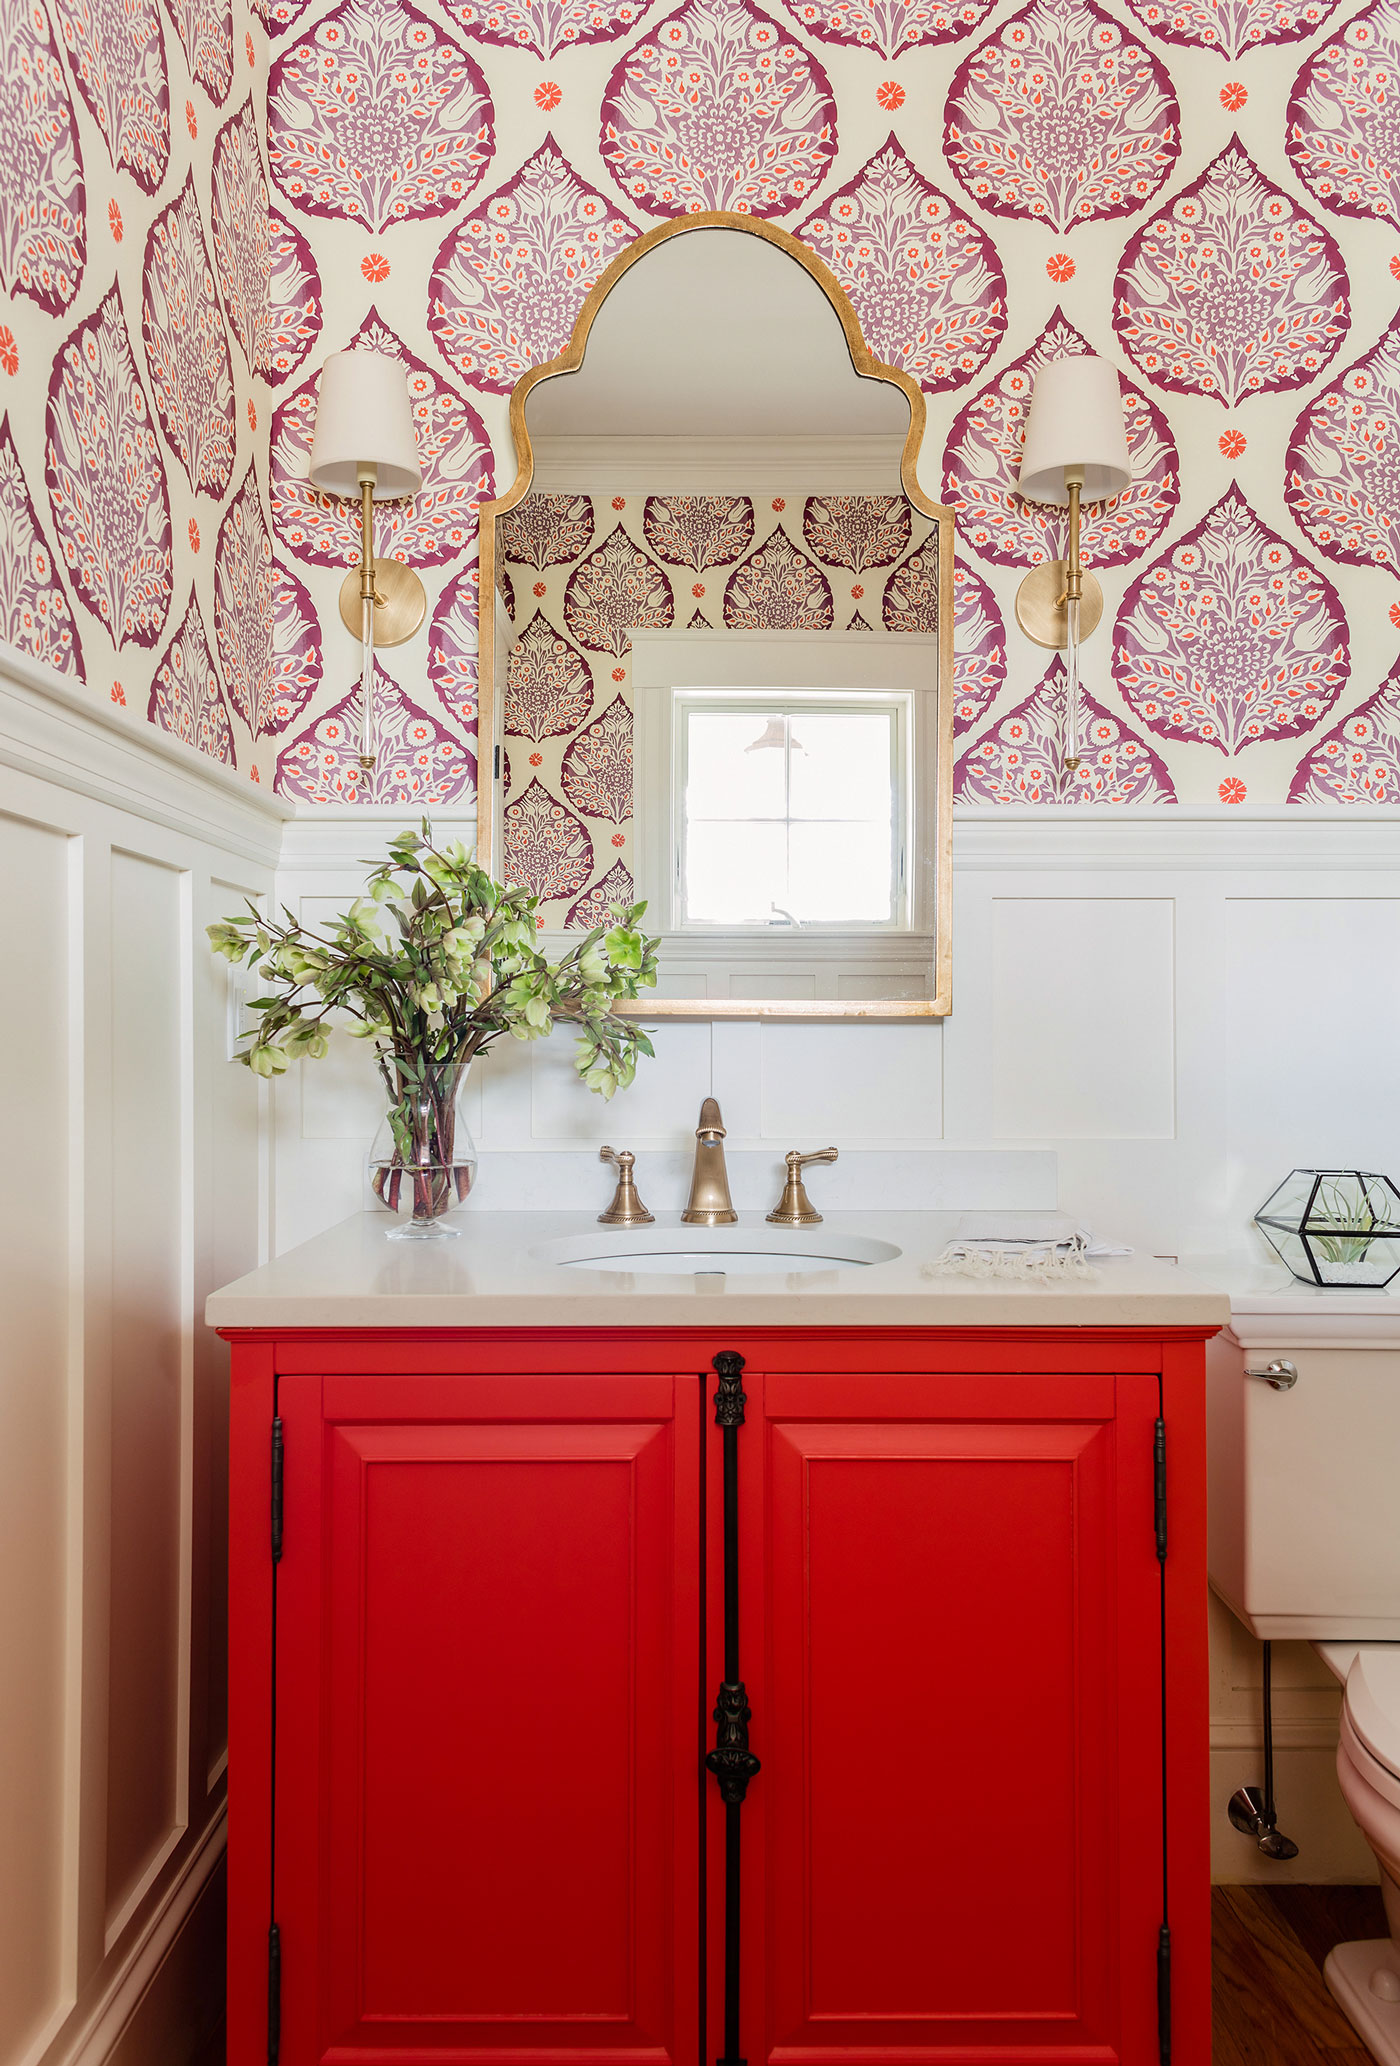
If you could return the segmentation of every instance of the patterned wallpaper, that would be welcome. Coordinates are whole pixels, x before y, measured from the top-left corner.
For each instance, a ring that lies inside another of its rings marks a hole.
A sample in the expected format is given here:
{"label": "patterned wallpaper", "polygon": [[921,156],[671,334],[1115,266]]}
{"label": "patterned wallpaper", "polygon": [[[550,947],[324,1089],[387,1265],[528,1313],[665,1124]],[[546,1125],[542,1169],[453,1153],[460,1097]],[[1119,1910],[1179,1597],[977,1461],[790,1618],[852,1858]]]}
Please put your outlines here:
{"label": "patterned wallpaper", "polygon": [[[1393,85],[1400,44],[1395,0],[655,0],[255,0],[271,39],[264,117],[261,51],[223,0],[5,0],[5,134],[21,141],[0,168],[0,389],[9,417],[0,450],[3,635],[134,701],[216,753],[304,798],[464,799],[474,780],[476,502],[513,474],[504,398],[521,369],[558,351],[588,287],[615,252],[653,221],[719,205],[769,216],[811,243],[849,288],[873,347],[922,382],[931,403],[922,484],[959,512],[960,642],[986,658],[963,720],[957,787],[966,800],[1201,803],[1389,802],[1400,761],[1400,156]],[[354,555],[347,510],[308,493],[303,475],[320,357],[358,337],[400,352],[411,377],[426,473],[424,492],[380,528],[428,577],[431,635],[382,656],[375,687],[385,753],[366,787],[347,747],[357,720],[356,654],[334,611],[340,571]],[[1089,346],[1119,363],[1137,472],[1129,493],[1089,518],[1085,547],[1107,590],[1106,621],[1084,653],[1090,754],[1072,778],[1058,767],[1064,672],[1016,633],[1010,611],[1020,571],[1059,545],[1060,521],[1011,494],[1026,403],[1040,363]]]}
{"label": "patterned wallpaper", "polygon": [[[516,634],[507,661],[504,717],[504,848],[508,873],[543,897],[546,924],[574,929],[599,923],[611,902],[632,898],[633,726],[629,629],[937,631],[937,557],[932,524],[901,496],[772,494],[743,495],[531,494],[502,521],[502,587]],[[1001,653],[990,647],[991,614],[983,607],[984,637],[959,658],[959,709],[967,720],[989,707],[1001,678]]]}
{"label": "patterned wallpaper", "polygon": [[[289,337],[274,338],[266,285],[270,261],[290,288],[289,253],[302,239],[270,214],[259,144],[265,63],[241,7],[219,0],[111,0],[0,0],[0,638],[86,682],[92,691],[260,779],[253,743],[270,705],[291,700],[276,684],[264,567],[271,554],[257,481],[260,422],[265,446],[267,375],[277,380],[309,347],[319,326],[308,255],[298,313],[281,312]],[[308,610],[299,667],[315,667]]]}

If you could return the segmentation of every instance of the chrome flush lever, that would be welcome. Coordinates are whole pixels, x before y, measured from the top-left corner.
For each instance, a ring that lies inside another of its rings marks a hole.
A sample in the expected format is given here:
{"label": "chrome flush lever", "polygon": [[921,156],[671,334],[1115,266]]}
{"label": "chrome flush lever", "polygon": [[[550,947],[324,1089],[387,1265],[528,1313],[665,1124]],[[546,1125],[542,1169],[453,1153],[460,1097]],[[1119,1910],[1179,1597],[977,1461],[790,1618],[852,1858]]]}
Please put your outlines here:
{"label": "chrome flush lever", "polygon": [[1264,1369],[1246,1369],[1244,1373],[1246,1377],[1264,1382],[1276,1391],[1282,1392],[1290,1390],[1297,1384],[1299,1375],[1296,1365],[1291,1360],[1284,1358],[1272,1359]]}

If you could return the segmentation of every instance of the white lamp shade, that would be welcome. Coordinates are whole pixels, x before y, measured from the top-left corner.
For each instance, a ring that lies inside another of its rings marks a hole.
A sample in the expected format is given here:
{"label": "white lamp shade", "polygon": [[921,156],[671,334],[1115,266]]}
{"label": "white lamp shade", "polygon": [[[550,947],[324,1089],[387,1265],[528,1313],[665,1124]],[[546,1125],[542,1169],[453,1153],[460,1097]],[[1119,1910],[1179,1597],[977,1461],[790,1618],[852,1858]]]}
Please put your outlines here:
{"label": "white lamp shade", "polygon": [[308,478],[313,486],[335,496],[359,496],[361,467],[375,466],[374,500],[395,499],[417,494],[422,484],[405,366],[390,355],[366,349],[340,351],[327,358],[322,371]]}
{"label": "white lamp shade", "polygon": [[1082,500],[1089,504],[1111,499],[1128,486],[1131,476],[1119,379],[1112,363],[1096,356],[1077,355],[1048,362],[1036,376],[1016,491],[1025,500],[1064,506],[1069,500],[1064,468],[1083,468]]}

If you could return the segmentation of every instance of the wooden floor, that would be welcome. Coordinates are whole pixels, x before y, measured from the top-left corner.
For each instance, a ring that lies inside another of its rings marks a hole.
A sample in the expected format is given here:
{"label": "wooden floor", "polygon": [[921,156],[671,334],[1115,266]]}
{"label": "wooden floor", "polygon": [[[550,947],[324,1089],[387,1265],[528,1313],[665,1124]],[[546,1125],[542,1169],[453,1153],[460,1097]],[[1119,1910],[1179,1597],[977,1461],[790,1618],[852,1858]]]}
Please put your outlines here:
{"label": "wooden floor", "polygon": [[1280,1885],[1215,1887],[1212,1894],[1214,2008],[1214,2066],[1372,2066],[1371,2057],[1327,1991],[1321,1972],[1327,1955],[1336,1943],[1388,1934],[1378,1888]]}

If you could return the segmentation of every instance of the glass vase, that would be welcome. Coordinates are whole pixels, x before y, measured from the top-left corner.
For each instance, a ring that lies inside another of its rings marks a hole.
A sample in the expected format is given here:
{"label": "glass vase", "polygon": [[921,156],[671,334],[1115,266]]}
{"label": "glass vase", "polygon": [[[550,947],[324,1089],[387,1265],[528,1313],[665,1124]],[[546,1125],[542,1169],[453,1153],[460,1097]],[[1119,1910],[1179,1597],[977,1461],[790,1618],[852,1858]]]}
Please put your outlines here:
{"label": "glass vase", "polygon": [[394,1102],[374,1138],[368,1160],[369,1186],[375,1202],[398,1219],[388,1239],[451,1239],[461,1232],[446,1217],[466,1202],[478,1166],[476,1149],[460,1107],[471,1064],[420,1064],[390,1057],[385,1064],[394,1090]]}

